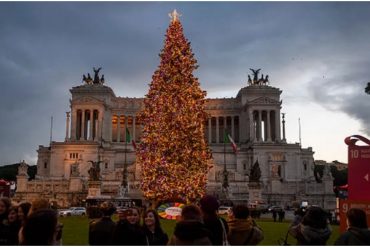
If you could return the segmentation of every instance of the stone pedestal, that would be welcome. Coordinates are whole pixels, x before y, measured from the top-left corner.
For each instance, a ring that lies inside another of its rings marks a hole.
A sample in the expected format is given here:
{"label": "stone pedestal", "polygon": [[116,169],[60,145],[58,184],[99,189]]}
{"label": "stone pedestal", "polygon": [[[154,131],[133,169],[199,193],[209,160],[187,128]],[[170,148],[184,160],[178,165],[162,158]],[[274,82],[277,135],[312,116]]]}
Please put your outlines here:
{"label": "stone pedestal", "polygon": [[17,187],[16,192],[27,192],[28,175],[19,175],[15,176],[17,177]]}
{"label": "stone pedestal", "polygon": [[[69,186],[69,191],[72,192],[81,192],[83,189],[83,182],[81,178],[79,177],[70,177]],[[90,189],[90,186],[89,187]]]}
{"label": "stone pedestal", "polygon": [[249,203],[252,203],[258,201],[262,201],[262,191],[260,182],[250,182],[248,186],[249,186]]}
{"label": "stone pedestal", "polygon": [[280,180],[281,179],[273,179],[271,182],[271,193],[276,194],[280,194],[284,193],[282,191],[282,184]]}
{"label": "stone pedestal", "polygon": [[101,195],[101,186],[102,182],[100,181],[93,181],[89,180],[88,183],[88,196],[86,197],[100,197]]}

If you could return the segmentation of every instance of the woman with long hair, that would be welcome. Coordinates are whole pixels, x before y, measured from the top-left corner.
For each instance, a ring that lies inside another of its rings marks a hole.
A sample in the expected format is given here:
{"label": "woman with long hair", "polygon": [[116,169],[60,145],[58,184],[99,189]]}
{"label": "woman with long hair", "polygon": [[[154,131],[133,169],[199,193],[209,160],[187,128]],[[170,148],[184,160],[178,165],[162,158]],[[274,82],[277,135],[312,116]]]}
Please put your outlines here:
{"label": "woman with long hair", "polygon": [[143,229],[140,225],[140,209],[136,207],[132,207],[124,211],[122,218],[117,223],[113,233],[112,241],[112,245],[128,245],[133,246],[144,245],[148,245]]}
{"label": "woman with long hair", "polygon": [[21,223],[18,218],[18,207],[16,206],[11,206],[9,209],[8,214],[7,225],[9,226],[8,245],[18,245],[18,233],[21,227]]}
{"label": "woman with long hair", "polygon": [[143,216],[143,224],[144,232],[148,241],[149,246],[150,245],[157,245],[155,246],[162,245],[166,245],[168,241],[168,237],[166,233],[165,234],[162,228],[161,228],[159,216],[155,210],[150,209],[145,212]]}
{"label": "woman with long hair", "polygon": [[23,202],[18,205],[18,219],[21,223],[23,225],[26,219],[31,207],[31,203],[27,202]]}

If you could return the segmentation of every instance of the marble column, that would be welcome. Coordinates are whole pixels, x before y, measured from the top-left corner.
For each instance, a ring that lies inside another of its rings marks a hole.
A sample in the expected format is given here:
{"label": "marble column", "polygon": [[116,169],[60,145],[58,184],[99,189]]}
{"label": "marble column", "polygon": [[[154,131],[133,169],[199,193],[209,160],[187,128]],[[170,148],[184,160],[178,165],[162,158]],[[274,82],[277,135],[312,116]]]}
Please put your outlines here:
{"label": "marble column", "polygon": [[212,143],[212,118],[211,116],[208,120],[208,142],[209,144]]}
{"label": "marble column", "polygon": [[234,118],[236,117],[232,116],[231,117],[231,136],[233,139],[234,140],[235,140],[235,136],[234,123]]}
{"label": "marble column", "polygon": [[133,123],[132,130],[132,140],[136,141],[135,140],[136,130],[136,117],[134,114],[132,117],[133,122],[132,125]]}
{"label": "marble column", "polygon": [[[104,119],[103,112],[98,111],[98,120],[99,118],[98,127],[99,125],[98,132],[98,140],[102,141],[104,133],[103,131],[104,123]],[[108,140],[111,142],[112,140],[112,121],[110,118],[110,127],[109,129],[107,124],[106,129],[107,130],[111,130],[108,133],[110,133],[109,136],[104,137],[109,139]],[[107,132],[105,132],[106,135]]]}
{"label": "marble column", "polygon": [[70,117],[70,112],[66,112],[66,132],[65,141],[68,141],[69,139],[69,133]]}
{"label": "marble column", "polygon": [[85,111],[83,108],[81,116],[81,133],[80,140],[85,140]]}
{"label": "marble column", "polygon": [[100,121],[99,119],[100,115],[99,117],[99,113],[97,110],[97,114],[95,119],[94,117],[94,128],[95,126],[94,131],[94,141],[98,141],[99,139],[99,130],[100,126],[99,121]]}
{"label": "marble column", "polygon": [[219,143],[219,118],[217,115],[216,120],[216,143]]}
{"label": "marble column", "polygon": [[128,119],[128,115],[124,115],[123,118],[124,116],[124,121],[123,134],[124,132],[123,138],[123,142],[126,142],[127,137],[126,134],[127,134],[126,132],[126,128],[128,128],[128,121],[127,121]]}
{"label": "marble column", "polygon": [[225,134],[226,136],[227,128],[227,118],[225,115],[223,118],[223,129],[222,131],[223,135],[222,133],[223,139],[222,137],[222,142],[223,144],[226,137]]}
{"label": "marble column", "polygon": [[120,120],[121,116],[119,113],[117,116],[117,142],[120,142],[120,131],[121,133]]}
{"label": "marble column", "polygon": [[74,141],[76,140],[77,132],[76,134],[77,118],[77,109],[72,109],[71,120],[71,129],[70,138],[73,142]]}
{"label": "marble column", "polygon": [[281,139],[281,132],[280,117],[280,110],[277,110],[275,115],[276,117],[276,137],[277,141],[279,141],[280,143]]}
{"label": "marble column", "polygon": [[261,112],[262,111],[258,110],[258,116],[257,127],[258,125],[257,130],[257,141],[262,141],[262,126],[261,122],[262,123],[261,119],[262,115],[261,117]]}
{"label": "marble column", "polygon": [[249,136],[251,141],[254,141],[255,139],[255,128],[253,116],[253,111],[251,110],[249,110],[249,119],[250,131]]}
{"label": "marble column", "polygon": [[271,142],[271,129],[270,116],[271,112],[269,109],[267,112],[267,141],[270,142]]}
{"label": "marble column", "polygon": [[94,117],[93,110],[89,110],[90,112],[90,119],[89,124],[90,126],[89,133],[90,131],[89,136],[88,140],[91,140],[89,141],[93,140],[93,129]]}

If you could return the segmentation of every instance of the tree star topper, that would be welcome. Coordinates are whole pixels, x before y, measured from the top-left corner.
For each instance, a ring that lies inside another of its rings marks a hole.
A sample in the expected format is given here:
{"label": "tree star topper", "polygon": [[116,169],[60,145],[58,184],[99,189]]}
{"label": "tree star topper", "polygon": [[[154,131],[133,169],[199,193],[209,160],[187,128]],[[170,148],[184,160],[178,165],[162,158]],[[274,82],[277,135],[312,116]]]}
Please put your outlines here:
{"label": "tree star topper", "polygon": [[179,14],[175,8],[170,14],[169,12],[169,17],[173,18],[172,19],[172,22],[176,22],[179,18],[181,16],[182,16],[180,13]]}

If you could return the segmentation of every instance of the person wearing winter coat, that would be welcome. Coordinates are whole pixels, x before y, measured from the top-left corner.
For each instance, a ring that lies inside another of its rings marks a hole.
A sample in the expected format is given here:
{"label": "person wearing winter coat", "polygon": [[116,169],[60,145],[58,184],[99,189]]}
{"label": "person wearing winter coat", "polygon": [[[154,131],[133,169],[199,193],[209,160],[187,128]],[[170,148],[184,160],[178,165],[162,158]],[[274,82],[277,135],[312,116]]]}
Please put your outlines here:
{"label": "person wearing winter coat", "polygon": [[331,229],[328,223],[327,214],[322,208],[311,206],[307,211],[300,224],[294,226],[289,229],[289,234],[298,240],[297,241],[296,245],[325,245],[331,234]]}
{"label": "person wearing winter coat", "polygon": [[56,211],[51,209],[39,209],[29,214],[26,220],[20,233],[19,242],[20,245],[57,245],[57,234],[58,216]]}
{"label": "person wearing winter coat", "polygon": [[148,242],[148,245],[152,245],[156,246],[165,245],[168,243],[168,237],[161,227],[159,217],[156,211],[151,209],[145,212],[143,218],[143,227],[146,238]]}
{"label": "person wearing winter coat", "polygon": [[176,224],[175,229],[173,235],[167,245],[188,245],[186,246],[195,245],[213,245],[209,237],[210,233],[205,226],[202,221],[202,217],[200,209],[194,205],[186,205],[182,210],[181,216],[181,220]]}
{"label": "person wearing winter coat", "polygon": [[224,235],[227,236],[228,230],[227,221],[222,218],[218,217],[217,212],[219,205],[217,198],[213,196],[209,195],[206,195],[200,199],[200,207],[202,214],[202,218],[205,226],[210,232],[211,233],[210,238],[212,245],[219,245],[217,246],[223,245],[224,238],[223,240]]}
{"label": "person wearing winter coat", "polygon": [[228,238],[230,245],[256,245],[263,240],[264,236],[262,230],[258,227],[254,221],[249,215],[249,208],[245,205],[237,205],[233,207],[229,217],[228,225],[229,229]]}
{"label": "person wearing winter coat", "polygon": [[143,229],[140,225],[140,211],[137,207],[132,207],[119,213],[119,220],[114,228],[112,240],[112,245],[134,246],[138,246],[149,245]]}
{"label": "person wearing winter coat", "polygon": [[368,227],[366,219],[366,214],[363,210],[356,208],[352,208],[347,211],[347,222],[348,228],[346,232],[345,232],[336,240],[335,245],[370,245],[370,232],[368,229]]}
{"label": "person wearing winter coat", "polygon": [[100,205],[99,210],[101,211],[102,217],[98,219],[92,220],[89,224],[89,245],[111,245],[111,240],[113,231],[115,227],[115,223],[112,221],[111,217],[115,210],[114,206],[110,203],[106,202],[104,202]]}

